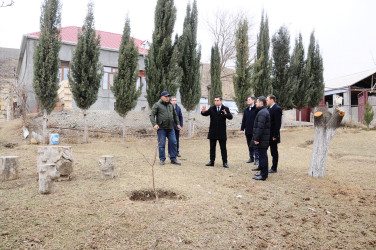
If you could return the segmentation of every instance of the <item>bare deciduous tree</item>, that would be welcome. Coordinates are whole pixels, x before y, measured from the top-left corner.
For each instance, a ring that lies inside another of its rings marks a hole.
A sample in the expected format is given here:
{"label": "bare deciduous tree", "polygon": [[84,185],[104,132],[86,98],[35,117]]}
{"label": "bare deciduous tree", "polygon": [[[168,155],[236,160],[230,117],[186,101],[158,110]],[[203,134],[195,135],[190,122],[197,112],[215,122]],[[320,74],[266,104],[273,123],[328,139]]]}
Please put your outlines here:
{"label": "bare deciduous tree", "polygon": [[[18,114],[21,118],[22,119],[22,123],[24,127],[28,127],[27,107],[27,103],[28,91],[26,90],[26,86],[24,82],[22,84],[18,85],[19,84],[13,85],[13,83],[11,87],[10,98],[10,105],[12,105],[11,109],[14,111],[13,108],[17,108]],[[17,99],[20,103],[17,106],[17,107],[13,107],[13,93],[16,95]],[[13,119],[13,112],[12,111],[12,116],[11,119]]]}
{"label": "bare deciduous tree", "polygon": [[[207,19],[206,22],[208,29],[211,34],[213,38],[213,44],[218,44],[221,61],[220,63],[221,67],[222,74],[224,73],[224,68],[229,66],[232,61],[233,64],[236,57],[236,47],[235,43],[236,39],[236,31],[239,24],[242,20],[247,20],[247,16],[243,11],[239,11],[236,13],[232,13],[226,10],[219,10],[214,13],[214,19],[211,20]],[[251,50],[256,44],[249,34],[249,46]],[[250,53],[249,65],[253,61],[254,53]],[[251,30],[253,25],[249,21],[249,30]]]}
{"label": "bare deciduous tree", "polygon": [[7,3],[3,1],[1,3],[0,7],[8,7],[13,5],[14,3],[14,1],[12,0],[11,1]]}

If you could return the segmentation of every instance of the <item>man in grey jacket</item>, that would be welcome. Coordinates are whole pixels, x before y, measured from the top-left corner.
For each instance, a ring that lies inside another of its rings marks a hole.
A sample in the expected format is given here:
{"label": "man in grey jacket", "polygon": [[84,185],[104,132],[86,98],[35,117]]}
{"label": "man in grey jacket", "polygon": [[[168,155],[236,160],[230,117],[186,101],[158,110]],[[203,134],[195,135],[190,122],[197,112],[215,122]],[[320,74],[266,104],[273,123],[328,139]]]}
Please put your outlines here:
{"label": "man in grey jacket", "polygon": [[[181,165],[181,163],[176,160],[177,150],[177,143],[175,135],[174,126],[174,122],[179,125],[179,119],[177,115],[174,107],[170,101],[170,95],[167,91],[163,91],[161,94],[160,100],[154,104],[150,113],[149,117],[155,131],[157,131],[159,152],[160,165],[164,165],[166,158],[165,154],[166,136],[171,143],[169,143],[170,160],[172,164]],[[178,130],[181,130],[181,126],[177,125]]]}

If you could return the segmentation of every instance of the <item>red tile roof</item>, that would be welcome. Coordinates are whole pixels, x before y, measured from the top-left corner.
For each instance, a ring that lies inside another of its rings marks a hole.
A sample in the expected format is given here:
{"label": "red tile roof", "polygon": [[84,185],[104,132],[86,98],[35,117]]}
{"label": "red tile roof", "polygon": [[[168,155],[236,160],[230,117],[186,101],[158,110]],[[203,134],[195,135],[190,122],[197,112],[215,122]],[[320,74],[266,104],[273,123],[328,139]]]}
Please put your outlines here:
{"label": "red tile roof", "polygon": [[[101,31],[96,30],[96,34],[101,36],[100,46],[103,47],[115,49],[119,49],[122,37],[122,35],[109,32]],[[81,28],[76,26],[70,26],[66,27],[62,27],[61,30],[61,37],[62,41],[77,43],[78,39],[77,41],[78,34],[81,30]],[[143,54],[144,52],[148,53],[148,51],[147,50],[142,48],[142,45],[145,41],[134,38],[134,40],[135,44],[138,49],[139,53]],[[35,36],[39,36],[41,32],[32,32],[34,33],[30,33],[27,35]]]}

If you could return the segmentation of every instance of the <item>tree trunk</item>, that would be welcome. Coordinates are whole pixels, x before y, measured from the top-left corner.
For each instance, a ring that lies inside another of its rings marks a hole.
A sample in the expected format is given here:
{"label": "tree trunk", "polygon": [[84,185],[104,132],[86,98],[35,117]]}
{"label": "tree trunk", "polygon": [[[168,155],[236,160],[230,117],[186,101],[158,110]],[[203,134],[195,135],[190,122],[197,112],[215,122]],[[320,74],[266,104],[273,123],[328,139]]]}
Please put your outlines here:
{"label": "tree trunk", "polygon": [[11,109],[10,105],[7,105],[7,121],[10,121],[11,119]]}
{"label": "tree trunk", "polygon": [[43,138],[43,144],[48,144],[47,139],[47,111],[45,108],[43,111],[43,126],[42,124],[43,132],[42,130]]}
{"label": "tree trunk", "polygon": [[84,143],[88,143],[88,133],[87,118],[87,110],[83,110],[84,116]]}
{"label": "tree trunk", "polygon": [[192,111],[188,111],[188,138],[190,139],[192,136]]}
{"label": "tree trunk", "polygon": [[302,117],[301,110],[299,110],[299,127],[302,127],[301,120]]}
{"label": "tree trunk", "polygon": [[125,141],[126,127],[126,118],[124,115],[123,120],[123,134],[122,141],[124,142]]}
{"label": "tree trunk", "polygon": [[321,177],[325,177],[326,165],[327,156],[329,148],[330,142],[341,122],[343,118],[345,113],[339,109],[335,109],[333,114],[330,113],[327,108],[320,108],[314,115],[314,127],[315,131],[313,148],[312,152],[312,156],[309,168],[308,175],[318,178]]}

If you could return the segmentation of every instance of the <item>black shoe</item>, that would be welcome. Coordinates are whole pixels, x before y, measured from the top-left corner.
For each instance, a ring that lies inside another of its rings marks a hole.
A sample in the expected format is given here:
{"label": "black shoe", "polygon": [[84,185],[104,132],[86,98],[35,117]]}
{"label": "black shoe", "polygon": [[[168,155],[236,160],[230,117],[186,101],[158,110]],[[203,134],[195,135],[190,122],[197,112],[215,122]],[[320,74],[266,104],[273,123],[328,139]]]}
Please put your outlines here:
{"label": "black shoe", "polygon": [[277,171],[272,169],[271,169],[267,172],[270,173],[277,173]]}
{"label": "black shoe", "polygon": [[180,162],[176,160],[171,160],[171,164],[180,165],[181,165],[181,162]]}
{"label": "black shoe", "polygon": [[227,163],[223,163],[223,167],[225,168],[229,168],[228,164]]}
{"label": "black shoe", "polygon": [[253,171],[260,171],[262,170],[258,167],[253,169],[251,170]]}
{"label": "black shoe", "polygon": [[259,160],[255,160],[254,165],[259,165]]}
{"label": "black shoe", "polygon": [[246,163],[250,163],[255,162],[253,161],[255,160],[250,158]]}
{"label": "black shoe", "polygon": [[214,166],[214,162],[210,161],[204,166]]}
{"label": "black shoe", "polygon": [[255,180],[260,180],[264,181],[267,179],[261,176],[258,176],[256,177],[251,178]]}
{"label": "black shoe", "polygon": [[253,175],[257,176],[261,176],[261,174],[259,173],[257,173]]}

